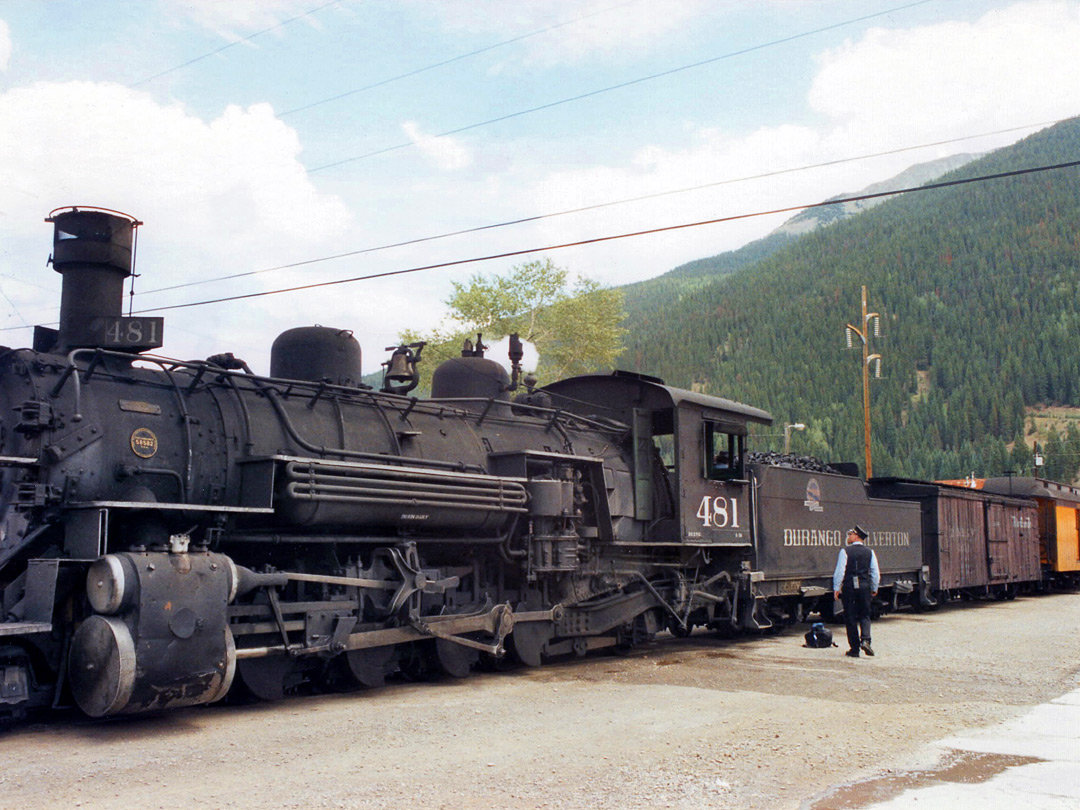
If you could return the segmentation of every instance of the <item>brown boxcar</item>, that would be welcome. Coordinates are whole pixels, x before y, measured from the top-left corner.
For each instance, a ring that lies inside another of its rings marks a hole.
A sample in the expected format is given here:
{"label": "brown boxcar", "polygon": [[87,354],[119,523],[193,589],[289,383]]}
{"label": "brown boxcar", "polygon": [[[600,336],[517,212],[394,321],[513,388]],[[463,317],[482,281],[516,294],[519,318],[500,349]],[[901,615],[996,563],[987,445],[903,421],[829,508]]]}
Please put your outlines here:
{"label": "brown boxcar", "polygon": [[1041,558],[1045,571],[1045,578],[1059,584],[1080,585],[1080,489],[1069,485],[1033,477],[1000,477],[985,479],[976,479],[974,483],[984,491],[1025,497],[1034,500],[1038,506],[1038,532],[1041,550]]}
{"label": "brown boxcar", "polygon": [[1032,500],[963,487],[937,483],[888,478],[871,480],[869,486],[873,495],[917,502],[921,505],[924,562],[928,567],[932,589],[946,598],[959,595],[1014,595],[1020,583],[1037,583],[1041,578],[1036,504]]}

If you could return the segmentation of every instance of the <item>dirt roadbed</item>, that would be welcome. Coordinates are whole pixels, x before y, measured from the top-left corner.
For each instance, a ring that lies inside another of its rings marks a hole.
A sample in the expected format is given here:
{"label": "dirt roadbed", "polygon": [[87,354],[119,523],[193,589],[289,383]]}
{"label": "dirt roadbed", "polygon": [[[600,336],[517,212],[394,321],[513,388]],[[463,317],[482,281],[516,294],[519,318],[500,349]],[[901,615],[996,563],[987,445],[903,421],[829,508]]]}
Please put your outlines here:
{"label": "dirt roadbed", "polygon": [[288,699],[280,703],[191,709],[160,716],[95,722],[76,719],[25,726],[0,734],[5,763],[0,772],[0,808],[212,808],[321,810],[325,808],[568,808],[827,808],[831,786],[926,765],[924,744],[967,728],[995,723],[1076,687],[1080,664],[1080,594],[1060,594],[885,617],[874,625],[875,658],[845,658],[842,627],[833,627],[840,647],[822,651],[802,647],[802,627],[775,636],[727,641],[697,634],[687,640],[664,639],[622,656],[605,656],[432,683],[396,684],[377,691]]}

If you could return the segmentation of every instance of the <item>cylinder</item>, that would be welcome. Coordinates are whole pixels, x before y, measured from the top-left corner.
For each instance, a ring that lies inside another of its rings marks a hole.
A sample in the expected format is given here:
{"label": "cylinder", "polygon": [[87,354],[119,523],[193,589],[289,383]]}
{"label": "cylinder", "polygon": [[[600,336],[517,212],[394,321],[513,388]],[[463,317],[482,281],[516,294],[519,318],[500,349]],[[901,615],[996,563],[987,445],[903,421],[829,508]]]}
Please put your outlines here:
{"label": "cylinder", "polygon": [[137,575],[129,558],[110,554],[98,559],[90,565],[87,574],[87,597],[95,611],[101,614],[112,615],[131,607],[137,595]]}
{"label": "cylinder", "polygon": [[122,552],[98,558],[89,568],[87,576],[87,598],[96,613],[87,617],[73,634],[68,657],[68,676],[73,696],[82,711],[96,717],[210,703],[224,696],[232,683],[236,662],[235,645],[229,628],[226,607],[237,591],[237,567],[225,555],[206,553]]}
{"label": "cylinder", "polygon": [[[128,623],[117,617],[92,615],[82,623],[72,639],[68,670],[72,693],[79,707],[89,716],[96,717],[205,704],[221,699],[228,691],[235,673],[236,653],[232,634],[227,626],[217,627],[212,637],[198,646],[199,655],[193,657],[184,646],[153,640],[136,639]],[[184,642],[194,634],[180,633],[176,636]]]}

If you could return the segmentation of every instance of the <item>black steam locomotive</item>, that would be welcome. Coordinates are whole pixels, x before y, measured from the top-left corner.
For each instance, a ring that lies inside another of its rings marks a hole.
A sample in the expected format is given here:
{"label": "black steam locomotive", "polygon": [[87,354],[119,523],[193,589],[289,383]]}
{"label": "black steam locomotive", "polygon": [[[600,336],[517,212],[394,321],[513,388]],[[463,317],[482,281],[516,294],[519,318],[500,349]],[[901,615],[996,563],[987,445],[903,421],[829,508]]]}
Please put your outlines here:
{"label": "black steam locomotive", "polygon": [[723,632],[760,629],[832,606],[829,578],[845,524],[870,521],[883,570],[882,602],[933,602],[918,503],[870,498],[858,478],[752,466],[745,461],[748,424],[772,421],[758,408],[667,386],[657,378],[621,372],[570,378],[539,389],[507,372],[476,345],[435,369],[431,398],[410,397],[422,346],[400,346],[389,361],[383,391],[361,384],[360,348],[348,331],[314,326],[289,330],[273,343],[270,376],[259,376],[231,354],[184,362],[149,353],[162,345],[163,319],[121,315],[137,220],[102,208],[55,210],[52,264],[64,276],[59,329],[36,328],[33,349],[0,349],[0,712],[14,718],[30,710],[71,704],[95,717],[209,703],[223,698],[237,681],[258,698],[273,699],[298,689],[379,686],[391,672],[466,674],[484,657],[537,665],[548,657],[640,642],[665,629],[683,636],[699,625]]}

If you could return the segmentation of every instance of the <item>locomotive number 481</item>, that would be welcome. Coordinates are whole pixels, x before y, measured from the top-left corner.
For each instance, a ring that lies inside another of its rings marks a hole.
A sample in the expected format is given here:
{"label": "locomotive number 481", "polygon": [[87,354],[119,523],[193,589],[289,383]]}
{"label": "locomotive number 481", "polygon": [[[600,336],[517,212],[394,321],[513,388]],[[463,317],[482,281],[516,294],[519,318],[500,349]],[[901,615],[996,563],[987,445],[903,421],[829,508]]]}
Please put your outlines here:
{"label": "locomotive number 481", "polygon": [[696,515],[703,523],[704,527],[725,528],[739,528],[738,511],[738,501],[733,497],[731,498],[707,495],[703,497]]}
{"label": "locomotive number 481", "polygon": [[163,345],[163,317],[111,317],[104,320],[102,345],[109,347],[138,348],[158,348]]}

